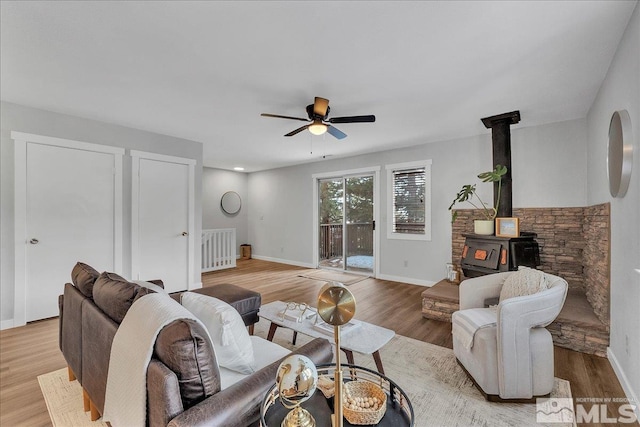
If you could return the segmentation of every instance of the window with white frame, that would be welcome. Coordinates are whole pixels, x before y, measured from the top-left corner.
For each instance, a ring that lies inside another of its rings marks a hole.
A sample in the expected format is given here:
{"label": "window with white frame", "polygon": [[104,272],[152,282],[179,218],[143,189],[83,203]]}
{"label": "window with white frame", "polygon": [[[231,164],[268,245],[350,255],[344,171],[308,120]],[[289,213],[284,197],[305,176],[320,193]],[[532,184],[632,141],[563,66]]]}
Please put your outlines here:
{"label": "window with white frame", "polygon": [[431,240],[431,194],[430,190],[431,172],[431,159],[423,161],[386,165],[388,194],[387,225],[387,237],[394,239],[419,240]]}

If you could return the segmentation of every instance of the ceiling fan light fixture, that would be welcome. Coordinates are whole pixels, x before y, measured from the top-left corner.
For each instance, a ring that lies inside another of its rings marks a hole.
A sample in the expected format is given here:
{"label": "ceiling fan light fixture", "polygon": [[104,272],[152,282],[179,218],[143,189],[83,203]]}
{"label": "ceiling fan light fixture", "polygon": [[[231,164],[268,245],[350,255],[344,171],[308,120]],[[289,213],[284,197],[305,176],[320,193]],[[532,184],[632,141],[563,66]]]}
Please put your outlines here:
{"label": "ceiling fan light fixture", "polygon": [[320,121],[315,120],[313,124],[309,125],[308,129],[312,134],[316,135],[320,135],[324,134],[327,130],[327,125],[324,124]]}

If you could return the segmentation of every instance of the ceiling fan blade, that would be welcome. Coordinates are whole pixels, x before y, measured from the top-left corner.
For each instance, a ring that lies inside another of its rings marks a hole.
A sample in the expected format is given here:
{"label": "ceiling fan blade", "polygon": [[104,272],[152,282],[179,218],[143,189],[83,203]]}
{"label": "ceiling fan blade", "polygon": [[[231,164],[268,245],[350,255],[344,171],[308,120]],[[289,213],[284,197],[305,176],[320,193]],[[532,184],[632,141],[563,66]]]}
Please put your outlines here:
{"label": "ceiling fan blade", "polygon": [[337,117],[326,120],[331,123],[350,123],[371,122],[375,122],[375,115],[364,115],[360,116]]}
{"label": "ceiling fan blade", "polygon": [[328,105],[330,100],[319,97],[315,97],[314,106],[314,114],[320,117],[320,118],[324,118],[327,114]]}
{"label": "ceiling fan blade", "polygon": [[283,136],[288,137],[293,136],[305,130],[309,127],[309,125],[305,125],[301,127],[286,134]]}
{"label": "ceiling fan blade", "polygon": [[289,116],[279,115],[266,113],[262,113],[261,116],[266,117],[279,118],[296,120],[308,122],[310,120],[308,119],[295,117]]}
{"label": "ceiling fan blade", "polygon": [[343,139],[347,137],[347,135],[345,133],[330,125],[327,125],[327,132],[333,136],[338,139]]}

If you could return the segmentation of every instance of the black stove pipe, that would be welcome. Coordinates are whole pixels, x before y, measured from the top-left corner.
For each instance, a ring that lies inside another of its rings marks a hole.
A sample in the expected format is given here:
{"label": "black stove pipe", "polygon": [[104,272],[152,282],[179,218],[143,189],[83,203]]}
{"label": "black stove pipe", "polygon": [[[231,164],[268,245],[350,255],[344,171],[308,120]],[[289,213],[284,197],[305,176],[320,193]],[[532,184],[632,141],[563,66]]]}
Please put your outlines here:
{"label": "black stove pipe", "polygon": [[[507,167],[507,173],[503,178],[497,217],[512,217],[512,182],[511,149],[510,125],[517,124],[520,120],[520,111],[514,111],[481,119],[486,128],[492,129],[493,167],[499,164]],[[498,188],[499,182],[494,183],[494,207],[497,202],[498,194]]]}

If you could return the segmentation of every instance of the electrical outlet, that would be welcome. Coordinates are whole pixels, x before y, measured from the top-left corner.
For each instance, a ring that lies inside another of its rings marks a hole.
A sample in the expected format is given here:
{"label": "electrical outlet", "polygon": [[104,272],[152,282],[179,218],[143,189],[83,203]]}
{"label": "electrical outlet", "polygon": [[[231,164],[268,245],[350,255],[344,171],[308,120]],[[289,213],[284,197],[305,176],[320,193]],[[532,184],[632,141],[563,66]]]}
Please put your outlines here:
{"label": "electrical outlet", "polygon": [[284,250],[284,249],[282,246],[280,249],[280,253],[282,254]]}
{"label": "electrical outlet", "polygon": [[404,266],[405,268],[408,267],[408,261],[406,260],[404,260]]}

